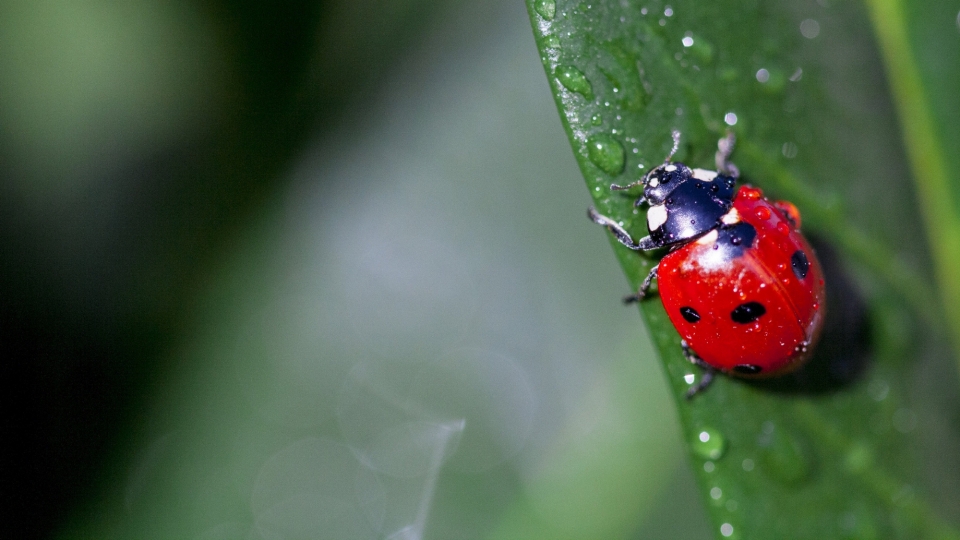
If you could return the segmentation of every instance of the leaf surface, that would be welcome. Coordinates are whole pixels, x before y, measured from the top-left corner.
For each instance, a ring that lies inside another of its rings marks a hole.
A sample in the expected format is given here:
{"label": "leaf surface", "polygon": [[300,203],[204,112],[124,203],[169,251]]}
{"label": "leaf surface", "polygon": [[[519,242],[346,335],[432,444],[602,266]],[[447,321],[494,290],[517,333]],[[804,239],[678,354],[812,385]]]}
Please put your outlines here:
{"label": "leaf surface", "polygon": [[[629,184],[663,161],[671,146],[670,131],[680,130],[683,140],[674,159],[694,167],[713,168],[717,141],[730,128],[739,138],[734,158],[746,182],[762,188],[769,197],[792,200],[801,210],[805,233],[813,240],[829,281],[826,331],[811,363],[797,374],[761,383],[720,377],[707,392],[688,402],[683,395],[702,373],[683,359],[677,334],[656,297],[641,303],[641,312],[665,366],[699,483],[718,538],[960,538],[957,528],[957,484],[933,479],[956,468],[956,379],[943,338],[953,323],[941,316],[941,293],[952,299],[952,287],[938,291],[925,268],[928,254],[910,178],[910,160],[917,174],[916,141],[934,141],[942,154],[950,130],[935,128],[937,99],[916,100],[934,127],[905,132],[907,154],[903,151],[896,112],[917,91],[913,86],[887,93],[883,60],[870,25],[886,2],[876,0],[870,11],[856,4],[740,1],[648,3],[527,0],[536,41],[567,134],[598,211],[618,221],[637,238],[646,234],[644,209],[632,205],[637,193],[611,192],[610,184]],[[628,250],[611,239],[618,258],[634,290],[657,259]],[[948,275],[954,265],[950,249],[933,248],[938,276]],[[906,28],[902,5],[883,16]],[[960,240],[950,227],[932,242]],[[933,182],[949,186],[943,164]],[[945,202],[932,215],[956,216]],[[921,202],[937,196],[921,190]],[[957,74],[957,62],[945,70]]]}

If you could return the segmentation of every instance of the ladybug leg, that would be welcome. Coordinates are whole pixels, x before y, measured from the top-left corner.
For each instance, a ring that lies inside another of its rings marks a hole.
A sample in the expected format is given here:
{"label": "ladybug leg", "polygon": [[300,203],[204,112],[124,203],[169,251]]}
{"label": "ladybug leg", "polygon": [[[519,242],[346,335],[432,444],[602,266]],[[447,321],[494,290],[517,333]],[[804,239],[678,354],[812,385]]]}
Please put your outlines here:
{"label": "ladybug leg", "polygon": [[702,360],[689,346],[685,340],[681,340],[681,349],[686,359],[692,363],[702,368],[704,372],[699,383],[688,390],[685,396],[688,400],[705,390],[712,382],[717,370]]}
{"label": "ladybug leg", "polygon": [[734,133],[731,130],[726,136],[718,141],[718,150],[715,155],[715,159],[717,170],[734,178],[735,179],[739,178],[740,174],[739,170],[736,165],[729,161],[729,156],[732,154],[736,140]]}
{"label": "ladybug leg", "polygon": [[598,224],[605,226],[616,238],[623,245],[633,250],[650,250],[658,248],[648,236],[636,241],[632,238],[626,230],[610,218],[597,213],[593,207],[589,207],[587,214],[589,219]]}
{"label": "ladybug leg", "polygon": [[642,283],[637,293],[635,294],[624,297],[623,302],[626,304],[630,304],[642,300],[647,294],[652,284],[653,280],[657,278],[659,263],[650,270],[650,271]]}
{"label": "ladybug leg", "polygon": [[[611,184],[609,188],[613,191],[622,191],[631,189],[638,186],[646,186],[648,179],[646,175],[639,180],[626,185]],[[639,207],[647,202],[645,197],[642,195],[638,198],[637,198],[634,204],[635,207]]]}

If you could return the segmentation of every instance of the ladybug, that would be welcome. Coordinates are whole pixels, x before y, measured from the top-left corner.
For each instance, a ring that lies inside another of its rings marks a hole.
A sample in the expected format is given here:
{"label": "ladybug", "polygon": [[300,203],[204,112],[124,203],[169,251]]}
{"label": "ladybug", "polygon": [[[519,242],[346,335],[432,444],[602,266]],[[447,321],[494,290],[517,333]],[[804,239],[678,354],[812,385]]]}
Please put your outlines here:
{"label": "ladybug", "polygon": [[794,205],[785,201],[770,202],[759,189],[747,185],[734,189],[740,171],[728,160],[734,144],[732,132],[718,142],[717,171],[690,168],[670,161],[679,144],[679,133],[675,131],[673,148],[665,162],[634,183],[626,186],[611,185],[617,191],[640,186],[644,189],[635,206],[650,205],[646,216],[649,235],[636,241],[619,224],[589,208],[588,217],[611,231],[620,243],[635,251],[667,250],[667,254],[650,271],[636,294],[625,298],[626,303],[645,299],[655,278],[665,311],[680,335],[684,357],[705,370],[700,382],[687,392],[688,399],[707,387],[717,372],[744,378],[759,378],[783,375],[801,366],[809,357],[823,327],[825,308],[825,288],[822,270],[814,251],[800,232],[801,216]]}

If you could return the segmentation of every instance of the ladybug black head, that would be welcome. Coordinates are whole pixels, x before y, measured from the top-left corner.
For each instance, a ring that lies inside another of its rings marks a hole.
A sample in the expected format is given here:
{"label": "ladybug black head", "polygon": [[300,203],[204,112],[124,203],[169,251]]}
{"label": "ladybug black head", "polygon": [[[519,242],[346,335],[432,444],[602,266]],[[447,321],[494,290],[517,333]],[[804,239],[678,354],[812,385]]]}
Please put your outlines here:
{"label": "ladybug black head", "polygon": [[652,205],[660,204],[676,189],[683,183],[689,181],[693,176],[693,171],[688,167],[681,163],[674,163],[666,162],[649,172],[643,179],[644,189],[643,195],[645,200]]}

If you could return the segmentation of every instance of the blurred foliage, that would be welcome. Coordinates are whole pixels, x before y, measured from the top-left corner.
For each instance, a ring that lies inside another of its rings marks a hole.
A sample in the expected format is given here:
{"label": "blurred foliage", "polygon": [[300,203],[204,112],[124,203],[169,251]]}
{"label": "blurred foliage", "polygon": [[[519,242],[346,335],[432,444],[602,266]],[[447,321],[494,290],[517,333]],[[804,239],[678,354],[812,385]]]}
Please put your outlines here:
{"label": "blurred foliage", "polygon": [[346,105],[369,93],[433,15],[432,2],[395,2],[388,10],[351,2],[191,2],[114,4],[92,0],[76,1],[4,2],[0,8],[0,169],[3,178],[0,219],[0,321],[7,381],[20,381],[4,396],[9,438],[20,442],[13,450],[23,469],[7,471],[16,494],[5,509],[15,536],[50,528],[82,485],[93,479],[107,445],[124,422],[134,422],[158,375],[168,369],[162,357],[185,323],[184,313],[227,243],[276,194],[281,173],[310,137],[343,121]]}
{"label": "blurred foliage", "polygon": [[0,174],[4,178],[0,231],[0,334],[5,354],[5,434],[15,455],[4,477],[4,538],[483,538],[517,526],[540,535],[702,537],[706,528],[689,472],[679,467],[678,428],[646,336],[608,301],[619,293],[618,274],[603,258],[600,232],[578,218],[586,201],[537,63],[522,5],[510,2],[466,4],[427,1],[303,3],[145,2],[122,6],[86,0],[3,3],[0,10]]}
{"label": "blurred foliage", "polygon": [[[803,213],[805,231],[814,239],[828,278],[828,314],[825,333],[813,359],[801,372],[772,382],[750,383],[724,378],[692,402],[682,399],[696,370],[681,357],[678,337],[658,301],[642,302],[641,310],[665,364],[703,496],[719,538],[956,538],[957,507],[941,501],[957,499],[956,485],[937,478],[957,468],[957,373],[945,360],[944,329],[956,335],[956,319],[944,318],[927,272],[921,222],[926,211],[943,302],[956,307],[953,278],[960,268],[951,252],[960,240],[952,228],[958,214],[947,202],[954,197],[946,165],[958,157],[956,123],[933,121],[952,116],[960,64],[924,59],[956,56],[959,46],[952,16],[922,17],[928,10],[912,2],[909,10],[895,2],[871,2],[894,91],[892,101],[883,82],[884,71],[865,10],[856,4],[735,1],[721,2],[580,3],[528,0],[528,8],[543,62],[573,150],[598,209],[641,237],[646,225],[631,196],[610,191],[610,183],[632,183],[667,154],[672,129],[684,136],[676,159],[696,167],[711,167],[717,139],[731,126],[740,141],[734,157],[746,181],[764,188],[769,196],[793,199]],[[634,289],[656,260],[612,243]],[[915,204],[895,115],[899,107],[922,204]]]}

